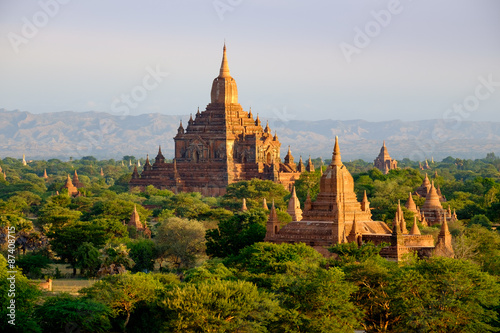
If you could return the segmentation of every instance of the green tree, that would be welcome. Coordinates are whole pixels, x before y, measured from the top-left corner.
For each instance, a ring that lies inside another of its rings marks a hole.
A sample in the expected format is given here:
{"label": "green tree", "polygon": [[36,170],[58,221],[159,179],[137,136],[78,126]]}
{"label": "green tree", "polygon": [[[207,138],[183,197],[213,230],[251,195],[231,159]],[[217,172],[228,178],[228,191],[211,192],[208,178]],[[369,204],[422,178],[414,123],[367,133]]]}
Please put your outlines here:
{"label": "green tree", "polygon": [[43,207],[40,211],[38,218],[38,222],[44,225],[51,225],[55,228],[60,228],[78,221],[81,215],[81,212],[73,210],[67,208],[52,204],[48,204]]}
{"label": "green tree", "polygon": [[374,245],[372,242],[364,243],[360,246],[354,242],[345,243],[337,244],[333,246],[328,249],[331,253],[335,253],[339,257],[331,262],[336,265],[342,266],[348,263],[361,262],[379,255],[381,249],[389,245],[385,243],[378,245]]}
{"label": "green tree", "polygon": [[360,325],[360,321],[362,317],[362,313],[350,300],[350,296],[357,288],[351,283],[345,281],[343,272],[338,268],[322,269],[324,268],[318,268],[304,276],[300,276],[295,279],[288,285],[278,291],[284,308],[288,309],[288,313],[284,316],[283,325],[288,329],[298,327],[300,332],[351,332]]}
{"label": "green tree", "polygon": [[480,214],[481,215],[476,215],[473,217],[472,218],[468,224],[470,226],[475,225],[479,225],[488,229],[491,230],[492,226],[492,224],[490,220],[489,220],[487,216]]}
{"label": "green tree", "polygon": [[500,276],[500,235],[498,232],[489,230],[479,225],[473,225],[470,227],[464,229],[463,234],[458,237],[463,238],[465,243],[471,249],[468,258],[480,264],[484,270],[494,275]]}
{"label": "green tree", "polygon": [[201,194],[197,192],[191,193],[180,193],[174,196],[170,196],[167,200],[166,208],[172,210],[176,216],[184,218],[193,219],[197,219],[198,216],[207,214],[210,210],[210,206],[205,203],[200,199],[202,199]]}
{"label": "green tree", "polygon": [[395,271],[398,265],[385,259],[378,257],[374,257],[360,263],[349,264],[343,267],[343,270],[346,274],[346,280],[352,282],[358,287],[357,291],[353,293],[351,298],[356,307],[364,312],[364,316],[362,326],[366,332],[392,332],[391,328],[398,320],[397,316],[393,316],[393,291],[391,283]]}
{"label": "green tree", "polygon": [[245,198],[247,202],[247,206],[249,209],[262,207],[263,200],[265,197],[268,203],[275,202],[275,206],[279,208],[286,209],[285,197],[291,195],[281,184],[277,184],[269,180],[253,179],[249,181],[242,181],[231,184],[227,186],[226,193],[222,199],[222,205],[230,208],[234,210],[241,210],[242,200]]}
{"label": "green tree", "polygon": [[218,258],[206,260],[201,266],[199,266],[186,271],[184,279],[185,282],[192,282],[196,283],[205,281],[210,280],[235,280],[235,269],[228,268],[223,264],[222,259]]}
{"label": "green tree", "polygon": [[267,213],[262,210],[252,210],[244,212],[238,212],[226,219],[221,220],[217,229],[211,229],[206,231],[207,249],[207,254],[212,257],[219,257],[223,258],[232,255],[237,254],[241,249],[254,243],[263,241],[266,233],[266,223],[268,219]]}
{"label": "green tree", "polygon": [[146,272],[154,270],[154,262],[158,254],[155,242],[149,239],[136,239],[138,240],[133,240],[127,243],[127,247],[130,249],[129,256],[136,263],[132,269],[133,272],[139,272],[143,271]]}
{"label": "green tree", "polygon": [[125,330],[130,318],[137,306],[144,302],[147,303],[156,301],[156,293],[162,289],[162,284],[151,275],[143,273],[130,274],[125,272],[124,274],[110,275],[105,277],[96,283],[91,287],[80,290],[81,293],[94,300],[102,303],[108,306],[111,310],[111,317],[119,319],[122,329]]}
{"label": "green tree", "polygon": [[124,273],[127,269],[131,269],[136,263],[130,258],[129,254],[130,250],[123,244],[114,245],[108,242],[105,247],[100,250],[101,255],[100,258],[101,266],[98,272],[97,271],[98,275],[102,275]]}
{"label": "green tree", "polygon": [[395,331],[418,332],[487,332],[498,331],[490,325],[499,318],[497,313],[491,308],[500,304],[500,287],[495,278],[486,273],[482,272],[479,266],[467,261],[436,257],[428,260],[419,260],[413,265],[403,266],[394,279],[395,291],[393,308],[395,317],[399,316],[401,320],[395,325]]}
{"label": "green tree", "polygon": [[36,309],[36,316],[37,320],[44,332],[66,332],[70,331],[87,332],[109,332],[111,325],[108,317],[110,313],[110,309],[106,306],[98,302],[88,299],[74,297],[67,294],[62,294],[48,298],[43,304]]}
{"label": "green tree", "polygon": [[300,175],[299,179],[295,182],[295,186],[297,195],[302,205],[305,201],[308,193],[313,201],[315,200],[319,192],[320,186],[320,172],[309,173],[311,172],[305,172]]}
{"label": "green tree", "polygon": [[78,248],[75,255],[76,263],[76,267],[80,269],[80,273],[85,276],[90,277],[96,276],[97,271],[101,263],[100,260],[100,255],[99,251],[92,243],[84,242]]}
{"label": "green tree", "polygon": [[108,237],[103,227],[89,222],[76,222],[51,232],[47,235],[50,239],[50,243],[53,249],[61,258],[63,260],[69,263],[73,269],[73,275],[76,275],[77,263],[77,259],[76,254],[80,246],[84,243],[92,243],[94,247],[99,248],[104,245]]}
{"label": "green tree", "polygon": [[[121,199],[113,198],[102,198],[101,200],[96,202],[91,209],[89,213],[86,217],[86,219],[91,220],[97,218],[104,218],[112,220],[117,220],[122,222],[129,220],[131,216],[135,205],[140,217],[141,221],[146,221],[146,218],[150,215],[150,211],[144,208],[140,205],[138,205],[134,202]],[[112,194],[116,195],[115,193]]]}
{"label": "green tree", "polygon": [[261,242],[243,248],[238,254],[228,257],[224,262],[228,268],[236,268],[239,272],[237,276],[255,283],[260,287],[276,290],[282,286],[288,284],[295,277],[306,274],[310,271],[314,271],[324,260],[323,256],[311,247],[303,243],[289,244],[277,244]]}
{"label": "green tree", "polygon": [[259,291],[255,285],[244,281],[227,281],[217,280],[201,282],[196,284],[184,284],[171,290],[166,291],[160,302],[160,306],[166,313],[168,320],[165,324],[164,330],[170,332],[267,332],[280,315],[281,310],[277,300],[268,293]]}
{"label": "green tree", "polygon": [[[233,256],[225,260],[228,267],[238,270],[233,274],[239,278],[255,283],[258,287],[266,289],[276,295],[285,311],[280,318],[280,331],[319,332],[352,332],[359,324],[361,313],[350,300],[350,296],[356,289],[353,284],[344,280],[344,273],[338,268],[325,269],[325,260],[322,255],[312,248],[302,243],[292,244],[257,243],[241,250],[237,256]],[[230,278],[232,277],[220,267],[215,266],[220,272]]]}
{"label": "green tree", "polygon": [[42,269],[47,269],[52,261],[48,258],[40,254],[32,253],[28,253],[28,254],[16,257],[16,265],[22,269],[24,274],[30,278],[37,279],[42,277]]}
{"label": "green tree", "polygon": [[160,254],[168,259],[175,268],[188,268],[192,266],[198,258],[205,254],[205,228],[201,222],[194,220],[172,217],[161,223],[158,229],[158,233],[155,238]]}

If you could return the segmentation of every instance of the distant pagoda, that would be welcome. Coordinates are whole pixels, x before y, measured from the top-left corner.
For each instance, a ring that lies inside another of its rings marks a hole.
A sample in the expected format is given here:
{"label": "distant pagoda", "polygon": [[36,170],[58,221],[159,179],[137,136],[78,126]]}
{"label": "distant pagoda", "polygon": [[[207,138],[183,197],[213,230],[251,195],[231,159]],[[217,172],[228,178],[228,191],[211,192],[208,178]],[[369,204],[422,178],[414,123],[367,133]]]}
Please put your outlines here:
{"label": "distant pagoda", "polygon": [[385,144],[385,141],[383,141],[383,145],[378,156],[374,161],[374,166],[385,173],[386,175],[390,170],[397,169],[397,161],[391,158],[388,152],[387,148]]}

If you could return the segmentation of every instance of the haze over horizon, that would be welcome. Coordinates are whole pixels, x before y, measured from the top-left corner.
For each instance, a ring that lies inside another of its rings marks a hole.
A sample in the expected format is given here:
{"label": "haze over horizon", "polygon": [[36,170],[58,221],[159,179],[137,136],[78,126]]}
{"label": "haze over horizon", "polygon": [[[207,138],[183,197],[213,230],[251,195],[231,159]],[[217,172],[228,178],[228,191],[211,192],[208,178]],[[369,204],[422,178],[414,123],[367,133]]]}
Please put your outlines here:
{"label": "haze over horizon", "polygon": [[[280,118],[286,120],[361,119],[370,121],[440,119],[483,121],[500,121],[500,40],[497,35],[500,30],[500,2],[492,0],[476,3],[464,0],[428,1],[320,1],[304,2],[296,0],[267,2],[259,0],[172,1],[168,2],[97,1],[42,0],[38,2],[0,2],[0,18],[2,61],[0,65],[0,108],[41,113],[63,111],[97,111],[118,115],[152,113],[183,115],[203,110],[210,101],[211,82],[218,74],[225,38],[230,70],[238,85],[239,101],[244,108],[267,118]],[[123,96],[135,92],[137,97],[126,104]],[[454,109],[453,104],[463,105]]]}

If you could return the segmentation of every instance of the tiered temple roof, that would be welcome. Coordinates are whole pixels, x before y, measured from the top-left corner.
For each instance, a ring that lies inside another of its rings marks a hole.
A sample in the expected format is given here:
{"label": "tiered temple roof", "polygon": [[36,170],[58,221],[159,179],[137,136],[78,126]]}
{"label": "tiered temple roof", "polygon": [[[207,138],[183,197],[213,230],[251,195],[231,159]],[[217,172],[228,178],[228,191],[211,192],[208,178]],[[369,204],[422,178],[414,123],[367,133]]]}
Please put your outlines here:
{"label": "tiered temple roof", "polygon": [[386,175],[390,170],[398,168],[397,167],[397,161],[391,158],[388,152],[387,148],[385,144],[385,141],[383,141],[383,145],[378,156],[377,157],[374,161],[374,166],[385,173]]}

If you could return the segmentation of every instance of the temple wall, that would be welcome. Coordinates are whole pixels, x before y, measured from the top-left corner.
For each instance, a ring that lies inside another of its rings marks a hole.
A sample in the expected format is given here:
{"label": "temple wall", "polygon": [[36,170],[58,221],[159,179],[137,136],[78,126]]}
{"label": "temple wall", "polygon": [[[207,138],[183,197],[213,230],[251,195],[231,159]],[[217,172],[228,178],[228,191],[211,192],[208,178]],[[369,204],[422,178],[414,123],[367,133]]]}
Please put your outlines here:
{"label": "temple wall", "polygon": [[372,242],[376,245],[379,245],[383,243],[383,242],[391,244],[391,235],[376,235],[372,234],[368,235],[363,234],[362,237],[363,242]]}
{"label": "temple wall", "polygon": [[404,235],[404,245],[410,247],[434,247],[434,239],[432,235]]}

